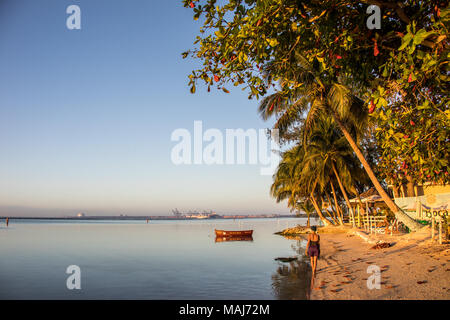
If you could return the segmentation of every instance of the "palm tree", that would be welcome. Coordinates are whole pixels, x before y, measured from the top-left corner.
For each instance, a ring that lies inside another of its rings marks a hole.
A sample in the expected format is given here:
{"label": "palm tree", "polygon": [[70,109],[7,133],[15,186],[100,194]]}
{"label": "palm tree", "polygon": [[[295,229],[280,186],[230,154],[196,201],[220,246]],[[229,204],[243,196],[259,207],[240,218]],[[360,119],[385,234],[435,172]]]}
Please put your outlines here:
{"label": "palm tree", "polygon": [[[303,140],[305,141],[308,134],[315,124],[319,114],[323,113],[332,118],[344,136],[369,177],[380,196],[399,221],[405,224],[410,230],[415,231],[422,227],[422,226],[402,211],[392,200],[380,184],[371,167],[358,145],[358,140],[364,133],[368,123],[368,113],[363,100],[353,94],[349,88],[339,82],[346,79],[331,79],[321,74],[319,69],[296,52],[295,63],[289,64],[293,67],[286,70],[285,78],[291,81],[280,81],[281,90],[264,98],[260,104],[259,111],[264,120],[274,115],[278,116],[274,128],[280,129],[280,136],[291,127],[297,125],[306,112],[306,118],[303,124]],[[265,66],[265,71],[268,75],[280,65],[270,63]]]}
{"label": "palm tree", "polygon": [[312,204],[309,199],[305,199],[305,200],[298,203],[298,208],[307,214],[307,227],[311,226],[310,225],[310,217],[313,213],[314,212],[314,208]]}
{"label": "palm tree", "polygon": [[[337,130],[333,120],[322,115],[317,121],[316,126],[312,129],[309,137],[308,138],[309,143],[307,148],[308,150],[308,155],[305,161],[310,161],[314,159],[318,159],[322,161],[322,168],[329,176],[331,172],[334,174],[349,210],[354,219],[354,213],[348,198],[348,196],[339,172],[350,178],[346,180],[351,180],[351,173],[346,162],[350,162],[353,155],[352,151],[346,140]],[[347,183],[347,188],[351,187],[351,184]]]}
{"label": "palm tree", "polygon": [[[330,176],[326,171],[323,166],[323,162],[318,159],[308,159],[307,156],[308,149],[304,147],[304,152],[305,152],[301,170],[296,178],[298,179],[298,184],[302,186],[302,190],[306,196],[308,196],[314,207],[319,216],[319,217],[323,217],[321,209],[321,205],[325,194],[325,190],[329,180]],[[328,219],[321,219],[325,226],[333,224],[333,221],[330,222]]]}
{"label": "palm tree", "polygon": [[271,195],[276,198],[277,203],[283,200],[288,200],[288,207],[295,209],[298,202],[306,199],[310,200],[320,219],[326,226],[332,223],[324,217],[316,200],[316,187],[319,181],[313,178],[315,174],[314,168],[304,168],[303,161],[305,153],[305,149],[300,145],[297,145],[282,154],[282,158],[279,164],[276,172],[273,177],[274,181],[271,187]]}

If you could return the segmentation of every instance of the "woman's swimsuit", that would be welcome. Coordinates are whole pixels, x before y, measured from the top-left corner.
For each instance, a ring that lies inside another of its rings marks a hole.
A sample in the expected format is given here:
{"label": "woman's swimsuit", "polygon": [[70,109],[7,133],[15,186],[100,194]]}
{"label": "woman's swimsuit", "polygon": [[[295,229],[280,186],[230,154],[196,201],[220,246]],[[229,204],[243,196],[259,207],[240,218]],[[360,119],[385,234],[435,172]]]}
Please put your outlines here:
{"label": "woman's swimsuit", "polygon": [[319,257],[320,255],[320,248],[319,239],[316,241],[310,240],[310,242],[308,250],[308,255],[311,257],[315,256]]}

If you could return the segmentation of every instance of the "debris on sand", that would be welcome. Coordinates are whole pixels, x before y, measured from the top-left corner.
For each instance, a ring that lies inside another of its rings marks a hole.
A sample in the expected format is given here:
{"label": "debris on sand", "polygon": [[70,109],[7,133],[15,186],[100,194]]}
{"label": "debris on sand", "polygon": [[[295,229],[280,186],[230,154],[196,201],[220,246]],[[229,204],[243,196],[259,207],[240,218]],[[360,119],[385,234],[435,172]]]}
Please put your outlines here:
{"label": "debris on sand", "polygon": [[371,247],[371,249],[379,249],[388,248],[392,245],[390,243],[386,242],[380,242]]}

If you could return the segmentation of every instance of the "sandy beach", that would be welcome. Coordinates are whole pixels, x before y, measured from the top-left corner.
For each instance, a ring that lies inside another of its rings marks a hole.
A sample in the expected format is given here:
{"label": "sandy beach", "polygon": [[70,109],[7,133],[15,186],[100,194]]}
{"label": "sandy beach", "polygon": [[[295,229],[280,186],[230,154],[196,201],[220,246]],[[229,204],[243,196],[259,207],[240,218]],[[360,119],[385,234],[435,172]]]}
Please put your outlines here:
{"label": "sandy beach", "polygon": [[[350,229],[349,233],[321,234],[321,257],[318,262],[318,270],[310,298],[314,300],[329,299],[373,299],[377,300],[386,299],[450,299],[450,244],[431,244],[429,231],[422,231],[415,234],[392,235],[369,235],[371,240],[383,240],[392,244],[390,248],[380,249],[370,249],[374,245],[365,241],[360,237],[351,233]],[[381,270],[381,288],[369,290],[367,286],[367,278],[372,274],[367,272],[368,265],[378,265]]]}

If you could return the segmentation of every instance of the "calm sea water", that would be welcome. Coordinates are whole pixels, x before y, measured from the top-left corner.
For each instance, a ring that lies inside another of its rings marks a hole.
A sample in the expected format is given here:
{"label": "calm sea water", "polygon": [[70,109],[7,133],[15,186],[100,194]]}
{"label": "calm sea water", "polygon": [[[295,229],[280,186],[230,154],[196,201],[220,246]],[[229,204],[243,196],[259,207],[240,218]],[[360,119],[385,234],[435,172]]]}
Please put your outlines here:
{"label": "calm sea water", "polygon": [[[11,220],[8,229],[1,221],[0,230],[0,299],[306,299],[310,276],[307,261],[303,254],[305,244],[303,240],[289,240],[272,233],[305,222],[302,218],[281,219],[214,220],[192,221],[152,221],[148,224],[144,221],[77,221]],[[215,242],[214,229],[254,229],[253,241]],[[81,270],[81,290],[68,290],[66,286],[66,268],[70,265],[78,265]],[[298,262],[290,263],[276,262],[274,258],[299,256]]]}

